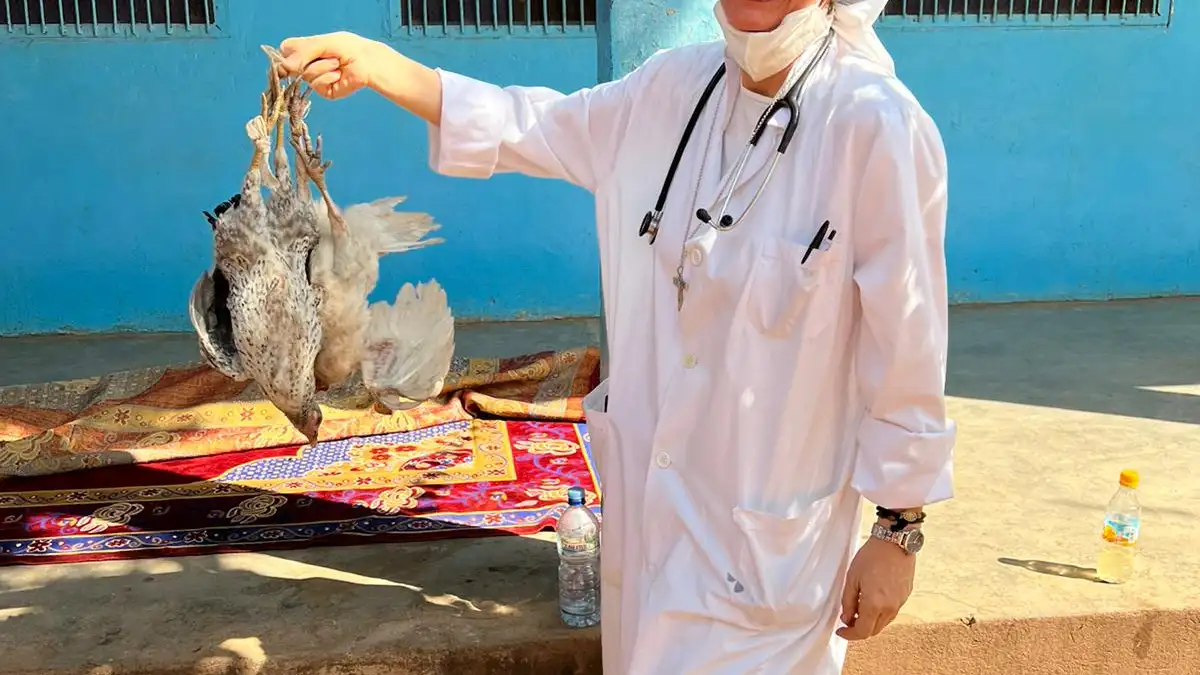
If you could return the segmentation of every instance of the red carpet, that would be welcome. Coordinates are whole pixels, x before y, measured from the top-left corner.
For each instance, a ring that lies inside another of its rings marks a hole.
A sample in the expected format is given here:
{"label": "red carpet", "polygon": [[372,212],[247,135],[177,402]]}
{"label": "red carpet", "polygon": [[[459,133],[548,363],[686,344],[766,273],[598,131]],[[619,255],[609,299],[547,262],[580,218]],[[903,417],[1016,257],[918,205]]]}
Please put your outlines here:
{"label": "red carpet", "polygon": [[0,565],[61,563],[280,548],[494,534],[529,534],[553,526],[565,504],[567,487],[580,484],[589,491],[589,504],[598,511],[597,483],[588,453],[583,423],[470,419],[445,423],[424,429],[328,441],[302,453],[295,447],[261,449],[0,481]]}

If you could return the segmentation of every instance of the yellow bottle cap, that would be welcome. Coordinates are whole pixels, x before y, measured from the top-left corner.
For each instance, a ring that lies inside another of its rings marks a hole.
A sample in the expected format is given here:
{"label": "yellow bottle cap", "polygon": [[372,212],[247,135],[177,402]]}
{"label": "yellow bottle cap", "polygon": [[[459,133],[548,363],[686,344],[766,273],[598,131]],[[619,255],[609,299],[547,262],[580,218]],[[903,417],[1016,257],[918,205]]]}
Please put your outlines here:
{"label": "yellow bottle cap", "polygon": [[1120,485],[1124,487],[1135,489],[1139,486],[1140,477],[1138,471],[1131,469],[1124,469],[1120,475]]}

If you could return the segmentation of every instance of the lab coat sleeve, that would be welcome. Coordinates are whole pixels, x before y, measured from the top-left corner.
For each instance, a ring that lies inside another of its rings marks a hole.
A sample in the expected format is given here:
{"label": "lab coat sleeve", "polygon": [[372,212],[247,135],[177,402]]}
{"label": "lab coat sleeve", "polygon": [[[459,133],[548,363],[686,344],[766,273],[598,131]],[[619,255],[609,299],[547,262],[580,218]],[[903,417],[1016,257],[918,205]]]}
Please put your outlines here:
{"label": "lab coat sleeve", "polygon": [[870,502],[888,508],[918,507],[953,497],[952,452],[957,429],[946,413],[945,392],[948,340],[948,295],[944,245],[947,202],[947,165],[941,138],[932,121],[922,113],[893,111],[876,119],[873,140],[866,144],[865,163],[855,207],[855,281],[861,306],[862,320],[855,349],[856,381],[867,410],[857,431],[857,457],[851,484]]}
{"label": "lab coat sleeve", "polygon": [[439,70],[443,91],[441,125],[430,129],[430,165],[436,172],[455,177],[487,178],[496,173],[519,173],[534,177],[563,179],[593,192],[611,170],[635,98],[661,60],[661,52],[627,77],[566,95],[547,88],[512,86],[503,88],[448,71]]}

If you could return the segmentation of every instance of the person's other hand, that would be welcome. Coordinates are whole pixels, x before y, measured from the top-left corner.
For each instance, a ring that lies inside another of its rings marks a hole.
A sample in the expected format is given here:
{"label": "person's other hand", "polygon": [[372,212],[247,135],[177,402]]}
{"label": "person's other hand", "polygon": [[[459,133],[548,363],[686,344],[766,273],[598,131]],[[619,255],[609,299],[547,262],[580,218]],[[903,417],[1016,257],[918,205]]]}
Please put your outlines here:
{"label": "person's other hand", "polygon": [[879,634],[895,619],[912,592],[916,566],[916,556],[909,554],[893,543],[871,538],[858,551],[849,568],[843,593],[841,621],[846,626],[835,631],[846,640],[862,640]]}
{"label": "person's other hand", "polygon": [[373,71],[378,60],[374,55],[382,44],[349,32],[337,32],[312,36],[288,38],[281,43],[279,50],[284,59],[282,67],[287,75],[299,74],[318,94],[328,99],[341,99],[371,84]]}

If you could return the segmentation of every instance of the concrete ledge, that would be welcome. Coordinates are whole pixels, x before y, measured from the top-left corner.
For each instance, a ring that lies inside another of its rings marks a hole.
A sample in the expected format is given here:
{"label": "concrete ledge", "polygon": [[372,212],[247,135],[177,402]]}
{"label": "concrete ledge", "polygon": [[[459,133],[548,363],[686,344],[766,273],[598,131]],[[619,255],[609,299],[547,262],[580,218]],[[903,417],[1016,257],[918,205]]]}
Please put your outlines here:
{"label": "concrete ledge", "polygon": [[1156,673],[1182,675],[1200,672],[1200,610],[1152,611],[987,621],[900,625],[873,639],[854,646],[844,675],[1152,675]]}
{"label": "concrete ledge", "polygon": [[[126,669],[110,666],[92,667],[86,670],[61,671],[63,675],[83,673],[90,675],[470,675],[488,673],[502,673],[506,675],[600,675],[601,661],[599,634],[595,631],[586,631],[586,635],[502,646],[456,648],[452,651],[417,651],[346,658],[292,659],[273,660],[263,663],[253,659],[229,656],[206,659],[191,665]],[[59,675],[59,671],[28,671],[44,675]]]}
{"label": "concrete ledge", "polygon": [[[1200,611],[1150,611],[1117,614],[1010,620],[969,624],[962,622],[899,626],[872,640],[853,646],[844,675],[1117,675],[1186,674],[1200,672]],[[602,671],[598,631],[590,630],[532,642],[345,657],[331,655],[309,659],[284,658],[262,661],[250,653],[204,658],[194,663],[171,666],[124,667],[110,664],[51,671],[42,669],[9,671],[43,675],[75,674],[100,675],[454,675],[494,673],[509,675],[597,675]]]}

